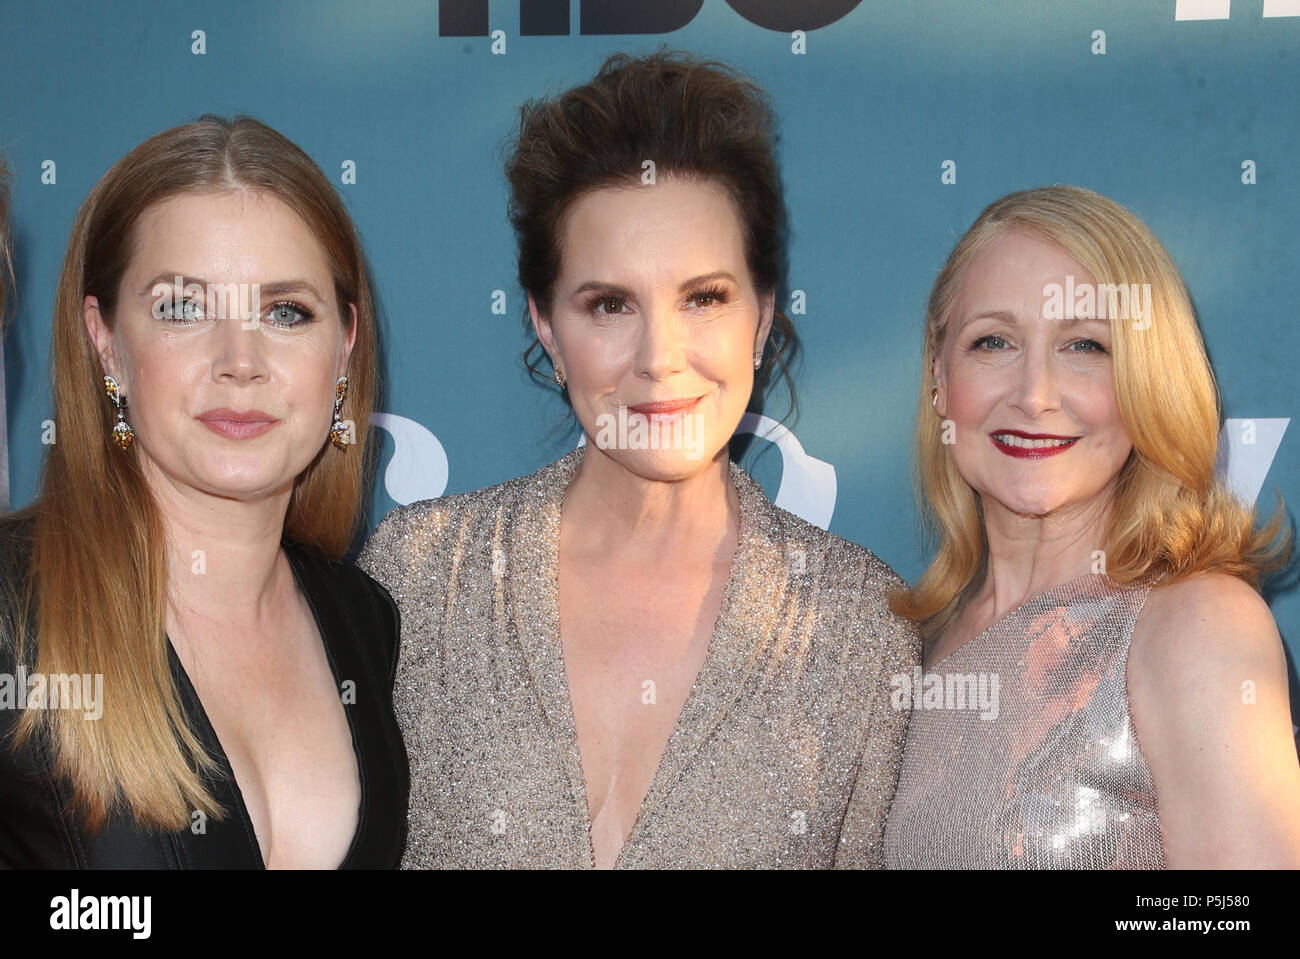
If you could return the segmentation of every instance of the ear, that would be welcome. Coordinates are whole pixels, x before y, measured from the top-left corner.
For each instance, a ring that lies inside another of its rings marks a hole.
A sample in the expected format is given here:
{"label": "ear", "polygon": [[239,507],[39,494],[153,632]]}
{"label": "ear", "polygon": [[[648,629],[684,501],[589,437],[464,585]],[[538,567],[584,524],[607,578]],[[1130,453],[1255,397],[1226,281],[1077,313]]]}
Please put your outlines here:
{"label": "ear", "polygon": [[114,337],[102,316],[96,296],[88,295],[83,298],[83,319],[89,336],[99,356],[104,373],[118,381],[124,393],[127,386],[120,377],[113,351]]}
{"label": "ear", "polygon": [[528,292],[527,299],[530,318],[535,334],[556,367],[560,369],[560,365],[557,361],[558,351],[549,317],[542,315],[532,294]]}
{"label": "ear", "polygon": [[351,323],[344,335],[344,343],[341,360],[341,365],[337,376],[345,376],[355,343],[358,327],[356,304],[350,303]]}
{"label": "ear", "polygon": [[753,352],[757,353],[764,348],[770,333],[775,311],[775,289],[759,299],[760,314],[759,321]]}

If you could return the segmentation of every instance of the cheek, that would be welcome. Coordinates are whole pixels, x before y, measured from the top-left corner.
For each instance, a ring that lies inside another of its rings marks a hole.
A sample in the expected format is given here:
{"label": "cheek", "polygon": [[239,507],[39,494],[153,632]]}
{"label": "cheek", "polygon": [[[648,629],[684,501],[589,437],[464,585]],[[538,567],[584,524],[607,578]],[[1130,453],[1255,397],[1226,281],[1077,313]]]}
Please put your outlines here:
{"label": "cheek", "polygon": [[194,355],[189,351],[164,344],[155,344],[134,354],[130,366],[131,385],[128,397],[128,414],[143,418],[156,419],[169,413],[180,413],[187,410],[190,402],[199,396],[198,388],[210,368],[203,357]]}
{"label": "cheek", "polygon": [[1129,442],[1121,417],[1112,378],[1108,376],[1082,377],[1073,385],[1065,399],[1074,418],[1097,438],[1117,445]]}
{"label": "cheek", "polygon": [[997,371],[989,369],[975,369],[962,365],[957,365],[949,371],[947,382],[946,418],[962,424],[976,424],[984,421],[1004,391]]}
{"label": "cheek", "polygon": [[336,380],[333,366],[325,362],[323,357],[314,355],[309,357],[287,357],[272,367],[272,389],[287,409],[314,420],[321,415],[332,418]]}
{"label": "cheek", "polygon": [[603,333],[567,338],[560,342],[567,377],[596,389],[613,385],[631,361],[632,349],[616,331],[610,330]]}

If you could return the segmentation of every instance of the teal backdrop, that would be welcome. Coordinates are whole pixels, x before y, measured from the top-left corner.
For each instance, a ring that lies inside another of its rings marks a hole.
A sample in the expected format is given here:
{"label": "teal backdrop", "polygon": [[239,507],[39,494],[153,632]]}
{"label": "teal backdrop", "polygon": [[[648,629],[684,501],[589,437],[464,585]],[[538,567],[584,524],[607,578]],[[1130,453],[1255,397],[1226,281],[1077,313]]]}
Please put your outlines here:
{"label": "teal backdrop", "polygon": [[[398,502],[481,487],[532,471],[578,441],[556,394],[526,380],[519,357],[525,341],[500,153],[522,101],[581,82],[613,51],[646,52],[664,43],[731,62],[769,89],[781,122],[781,157],[792,229],[789,276],[780,297],[801,331],[800,412],[780,446],[752,441],[745,461],[775,500],[876,551],[910,581],[923,569],[909,465],[924,300],[951,246],[986,204],[1011,190],[1052,183],[1084,184],[1134,209],[1166,244],[1193,294],[1225,403],[1224,471],[1236,490],[1270,510],[1280,493],[1292,518],[1300,498],[1300,437],[1289,427],[1300,406],[1300,284],[1296,236],[1300,215],[1300,4],[1294,0],[1022,0],[1018,2],[839,0],[662,0],[654,3],[233,0],[222,2],[0,2],[0,148],[13,165],[18,301],[4,345],[9,500],[18,507],[33,496],[51,404],[46,373],[52,300],[60,262],[77,206],[108,167],[145,137],[208,112],[255,115],[300,144],[335,183],[360,227],[380,297],[385,351],[382,464],[370,525]],[[1267,593],[1293,658],[1300,645],[1300,595],[1293,574]],[[778,419],[785,407],[779,395],[767,407]]]}

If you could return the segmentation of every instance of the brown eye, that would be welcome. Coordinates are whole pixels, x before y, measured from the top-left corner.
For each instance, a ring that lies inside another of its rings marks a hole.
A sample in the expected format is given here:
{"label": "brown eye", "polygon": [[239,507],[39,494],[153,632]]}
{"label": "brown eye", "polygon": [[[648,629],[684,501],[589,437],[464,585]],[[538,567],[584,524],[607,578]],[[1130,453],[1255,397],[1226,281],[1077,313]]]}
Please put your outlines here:
{"label": "brown eye", "polygon": [[611,314],[621,313],[625,305],[624,298],[613,295],[604,295],[596,297],[589,301],[588,307],[590,311]]}
{"label": "brown eye", "polygon": [[724,290],[715,288],[708,288],[695,291],[690,296],[688,302],[697,308],[706,309],[712,306],[727,302],[728,297]]}

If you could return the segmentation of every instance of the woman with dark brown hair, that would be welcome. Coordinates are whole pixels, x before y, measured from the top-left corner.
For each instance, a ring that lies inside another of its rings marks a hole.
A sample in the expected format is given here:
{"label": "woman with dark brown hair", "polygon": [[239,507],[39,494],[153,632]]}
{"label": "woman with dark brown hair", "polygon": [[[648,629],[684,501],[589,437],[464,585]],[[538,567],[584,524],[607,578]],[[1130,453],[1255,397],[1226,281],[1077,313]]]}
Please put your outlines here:
{"label": "woman with dark brown hair", "polygon": [[0,523],[0,672],[12,678],[0,723],[0,865],[19,867],[392,867],[401,855],[407,789],[406,758],[390,705],[398,615],[386,590],[340,559],[357,528],[368,469],[367,425],[375,383],[375,319],[363,255],[347,210],[311,159],[286,138],[252,118],[205,118],[152,136],[112,167],[84,201],[74,225],[56,296],[52,348],[55,435],[35,503]]}
{"label": "woman with dark brown hair", "polygon": [[406,867],[816,867],[876,865],[887,805],[895,785],[907,714],[891,708],[889,678],[919,662],[915,630],[887,610],[887,593],[902,581],[873,554],[777,508],[729,457],[729,439],[795,333],[774,307],[783,249],[783,208],[767,99],[758,87],[720,64],[665,53],[641,58],[611,57],[589,83],[525,107],[507,170],[528,319],[588,442],[533,474],[492,488],[399,507],[376,530],[359,563],[392,590],[401,610],[403,640],[396,705],[412,760],[413,797]]}

